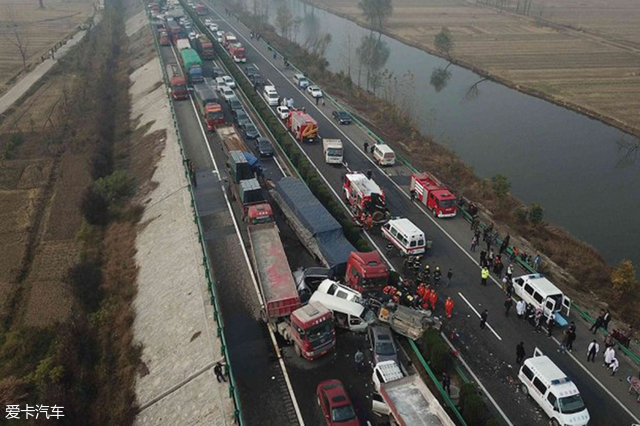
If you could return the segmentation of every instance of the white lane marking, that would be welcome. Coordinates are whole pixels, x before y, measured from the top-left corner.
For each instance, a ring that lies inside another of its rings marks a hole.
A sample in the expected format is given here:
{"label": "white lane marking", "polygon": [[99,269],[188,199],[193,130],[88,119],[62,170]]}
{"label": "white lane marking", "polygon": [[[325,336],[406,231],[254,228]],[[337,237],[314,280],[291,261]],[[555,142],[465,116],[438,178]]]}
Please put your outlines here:
{"label": "white lane marking", "polygon": [[456,350],[458,353],[457,357],[471,375],[480,388],[481,388],[496,409],[500,414],[505,421],[509,426],[514,426],[507,416],[494,399],[490,394],[486,388],[475,374],[459,352],[449,340],[443,332],[440,333],[442,337],[452,350]]}
{"label": "white lane marking", "polygon": [[[567,351],[566,354],[570,356],[579,366],[583,370],[620,406],[635,422],[640,423],[640,419],[639,419],[614,395],[589,371],[572,353]],[[551,337],[559,347],[561,342],[557,340],[556,337]]]}
{"label": "white lane marking", "polygon": [[[458,292],[458,294],[467,304],[478,317],[479,318],[481,318],[481,315],[465,297],[461,292]],[[498,340],[502,341],[502,339],[497,333],[491,326],[487,320],[486,325],[490,330],[498,339]]]}
{"label": "white lane marking", "polygon": [[[338,132],[344,136],[354,147],[364,155],[367,160],[377,168],[406,198],[410,199],[410,194],[407,193],[380,168],[368,155],[364,154],[363,149],[350,138],[317,107],[311,103],[312,107],[325,117]],[[418,207],[429,220],[442,232],[475,264],[480,268],[480,263],[460,245],[425,209],[422,205],[418,204]],[[213,12],[220,16],[222,21],[232,28],[237,31],[239,36],[243,38],[247,43],[253,47],[256,52],[266,61],[271,64],[275,71],[279,73],[291,86],[296,87],[289,80],[284,73],[280,71],[276,65],[272,61],[259,51],[253,43],[248,41],[230,22],[225,19],[217,12],[211,6],[207,5]],[[629,414],[629,410],[616,398],[610,393],[602,383],[589,372],[594,381],[598,383],[600,387],[606,390],[609,395],[613,397],[616,402]],[[495,285],[501,288],[499,281],[492,275],[489,276]],[[584,367],[572,355],[572,359],[580,365],[584,369]],[[483,388],[488,397],[492,399],[489,393]],[[640,422],[636,417],[632,415],[636,422]],[[502,339],[491,329],[501,341]],[[475,375],[469,368],[469,370],[475,378]],[[389,264],[391,263],[385,258]],[[381,251],[381,255],[384,256]]]}
{"label": "white lane marking", "polygon": [[281,172],[283,176],[287,176],[287,175],[282,167],[279,162],[276,156],[273,156],[273,159],[277,166]]}
{"label": "white lane marking", "polygon": [[[301,151],[320,176],[327,186],[340,202],[350,216],[353,217],[353,215],[348,207],[320,171],[297,140],[290,134],[286,128],[286,126],[278,120],[281,126],[283,126],[293,141],[297,144]],[[389,259],[385,255],[378,245],[375,243],[369,233],[363,230],[364,235],[368,240],[376,249],[387,263],[390,270],[395,272],[395,269]],[[223,21],[237,32],[239,31],[234,27],[209,5],[207,5],[212,11],[220,16]],[[256,53],[257,53],[270,63],[264,55],[256,49]],[[273,108],[269,108],[270,111],[277,117],[277,116]],[[237,35],[247,41],[245,37],[240,34]],[[276,67],[276,71],[279,71]]]}
{"label": "white lane marking", "polygon": [[[290,395],[300,426],[305,426],[305,425],[290,379],[279,348],[271,327],[267,326],[274,349],[278,356],[280,366],[284,376],[288,391]],[[265,310],[260,292],[251,263],[234,215],[233,210],[226,193],[226,189],[223,184],[222,190],[226,203],[233,221],[235,230],[246,262],[251,274],[252,281],[260,303],[261,309]],[[215,170],[218,174],[218,179],[221,179],[216,163],[209,145],[207,135],[201,123],[196,107],[191,97],[190,98],[206,145],[212,160]],[[172,46],[172,50],[175,57],[175,53]]]}

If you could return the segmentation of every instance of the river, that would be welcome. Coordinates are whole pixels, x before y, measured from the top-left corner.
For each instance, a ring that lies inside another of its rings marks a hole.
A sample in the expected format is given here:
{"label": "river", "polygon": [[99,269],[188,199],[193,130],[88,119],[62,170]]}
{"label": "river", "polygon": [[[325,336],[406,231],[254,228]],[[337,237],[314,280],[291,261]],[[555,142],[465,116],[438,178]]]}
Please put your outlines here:
{"label": "river", "polygon": [[[614,264],[627,257],[640,267],[640,219],[640,161],[637,150],[620,147],[626,143],[632,143],[633,138],[620,130],[553,104],[490,81],[481,81],[482,77],[462,67],[450,64],[445,85],[436,90],[431,81],[434,69],[447,67],[447,61],[383,35],[380,40],[384,50],[388,50],[388,57],[380,69],[386,69],[398,77],[411,72],[416,96],[413,100],[416,117],[422,131],[453,151],[481,177],[490,177],[499,174],[507,176],[512,186],[512,194],[525,203],[539,203],[545,208],[545,220],[563,227],[573,235],[595,246],[609,263]],[[346,19],[296,0],[270,0],[269,17],[274,27],[278,7],[285,3],[295,18],[302,18],[299,27],[293,29],[292,37],[302,44],[311,36],[329,32],[332,38],[325,55],[332,71],[346,71],[349,63],[347,52],[351,51],[351,70],[353,78],[357,81],[356,48],[370,31]],[[363,72],[360,77],[363,86],[366,79]]]}

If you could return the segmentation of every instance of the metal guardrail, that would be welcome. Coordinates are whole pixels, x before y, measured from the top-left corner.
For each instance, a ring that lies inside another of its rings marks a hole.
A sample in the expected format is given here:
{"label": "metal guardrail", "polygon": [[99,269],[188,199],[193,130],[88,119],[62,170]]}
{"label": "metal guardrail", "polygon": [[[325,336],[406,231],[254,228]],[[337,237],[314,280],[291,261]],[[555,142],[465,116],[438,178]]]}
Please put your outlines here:
{"label": "metal guardrail", "polygon": [[[206,248],[204,234],[201,221],[197,211],[197,204],[188,169],[184,167],[185,176],[189,182],[187,186],[189,191],[193,213],[193,219],[198,229],[198,239],[202,252],[202,263],[205,269],[205,275],[210,296],[210,301],[213,307],[213,316],[217,326],[216,333],[221,342],[221,351],[225,359],[226,371],[229,378],[229,395],[232,399],[234,404],[234,421],[241,426],[244,425],[241,406],[229,354],[227,348],[225,333],[220,316],[220,310],[218,304],[215,283],[210,262]],[[169,89],[169,79],[166,72],[166,65],[161,54],[161,50],[156,36],[156,32],[150,20],[149,21],[149,26],[151,30],[157,55],[161,64],[163,78],[166,92],[168,97],[175,130],[180,149],[180,153],[183,160],[183,167],[186,163],[186,158],[184,154],[184,147],[180,130],[178,124],[172,98]],[[150,13],[145,4],[145,9],[149,18]]]}

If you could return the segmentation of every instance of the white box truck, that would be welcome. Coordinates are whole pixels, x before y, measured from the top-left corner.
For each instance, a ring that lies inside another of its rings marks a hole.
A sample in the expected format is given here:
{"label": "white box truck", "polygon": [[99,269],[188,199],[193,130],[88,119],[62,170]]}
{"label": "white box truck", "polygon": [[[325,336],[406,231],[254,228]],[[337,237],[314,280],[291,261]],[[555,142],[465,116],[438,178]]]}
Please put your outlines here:
{"label": "white box truck", "polygon": [[324,138],[323,141],[323,150],[325,158],[325,162],[328,164],[342,164],[343,160],[343,145],[341,139],[328,139]]}

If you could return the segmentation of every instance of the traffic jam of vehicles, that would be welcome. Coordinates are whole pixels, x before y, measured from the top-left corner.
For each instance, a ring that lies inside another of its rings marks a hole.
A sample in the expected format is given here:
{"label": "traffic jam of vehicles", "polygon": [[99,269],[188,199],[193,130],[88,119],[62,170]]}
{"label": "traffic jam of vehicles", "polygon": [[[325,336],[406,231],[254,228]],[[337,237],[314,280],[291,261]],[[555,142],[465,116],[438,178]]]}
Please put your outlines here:
{"label": "traffic jam of vehicles", "polygon": [[[418,374],[406,367],[407,359],[400,354],[400,339],[419,340],[428,329],[440,330],[443,320],[433,314],[443,273],[438,269],[433,272],[423,260],[433,250],[431,237],[407,218],[394,216],[387,203],[386,194],[373,178],[370,170],[354,171],[345,167],[343,142],[339,139],[322,138],[318,122],[303,108],[296,108],[294,99],[283,98],[276,87],[261,76],[259,70],[247,62],[247,50],[233,33],[219,30],[204,4],[188,4],[209,33],[198,33],[188,14],[179,12],[177,5],[165,14],[163,23],[156,26],[159,45],[172,45],[180,65],[171,64],[166,67],[170,96],[174,101],[193,100],[205,129],[218,140],[226,156],[226,168],[229,174],[228,189],[246,228],[250,258],[259,287],[263,320],[280,341],[292,348],[296,355],[310,363],[323,358],[335,350],[342,333],[358,333],[365,336],[371,348],[371,410],[385,422],[402,425],[448,425],[456,424]],[[279,154],[268,138],[263,136],[248,114],[234,80],[216,65],[214,43],[218,43],[242,70],[258,93],[299,144],[320,144],[326,164],[346,168],[342,181],[342,195],[352,215],[352,222],[366,231],[374,230],[386,240],[385,254],[404,258],[402,275],[394,274],[379,251],[360,252],[346,239],[343,228],[301,179],[285,176],[275,182],[265,178],[262,161],[270,161]],[[548,357],[537,351],[520,369],[521,389],[532,397],[548,416],[559,424],[586,425],[590,417],[576,387]],[[413,173],[410,178],[410,200],[423,206],[439,220],[457,216],[458,197],[430,173]],[[318,408],[328,425],[357,425],[361,423],[343,382],[336,378],[318,383],[316,392]],[[546,316],[552,316],[569,307],[570,303],[552,283],[540,276],[514,277],[514,292],[534,309],[540,308]],[[281,215],[301,243],[317,262],[319,266],[293,272],[290,266],[275,215]],[[381,143],[371,146],[372,158],[381,167],[393,167],[397,158],[389,146]],[[322,97],[322,90],[301,73],[292,78],[303,96]],[[353,119],[346,111],[333,111],[332,118],[340,125],[350,125]],[[213,75],[207,75],[205,61],[212,63]],[[231,111],[232,123],[225,120],[225,111]]]}

